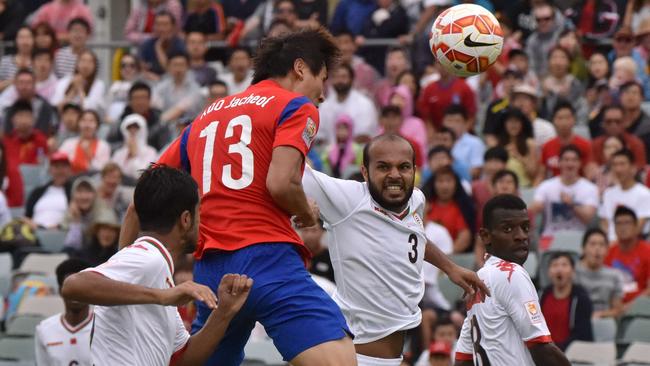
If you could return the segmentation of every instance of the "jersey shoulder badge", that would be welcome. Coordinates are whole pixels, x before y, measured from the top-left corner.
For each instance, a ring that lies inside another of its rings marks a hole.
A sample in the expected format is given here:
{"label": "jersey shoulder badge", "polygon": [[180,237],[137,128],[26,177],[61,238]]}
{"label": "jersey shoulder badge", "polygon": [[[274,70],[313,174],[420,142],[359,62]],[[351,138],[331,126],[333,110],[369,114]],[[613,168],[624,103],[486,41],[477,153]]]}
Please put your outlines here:
{"label": "jersey shoulder badge", "polygon": [[317,127],[315,121],[310,117],[308,117],[307,120],[302,136],[304,142],[309,149],[316,135],[317,131]]}

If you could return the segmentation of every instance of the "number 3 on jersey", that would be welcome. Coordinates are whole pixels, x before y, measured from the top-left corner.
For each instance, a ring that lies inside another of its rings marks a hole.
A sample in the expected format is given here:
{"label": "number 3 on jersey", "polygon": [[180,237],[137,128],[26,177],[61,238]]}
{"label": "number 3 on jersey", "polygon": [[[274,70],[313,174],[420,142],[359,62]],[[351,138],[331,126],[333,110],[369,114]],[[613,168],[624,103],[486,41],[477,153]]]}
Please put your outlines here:
{"label": "number 3 on jersey", "polygon": [[[222,183],[228,188],[237,190],[244,189],[252,183],[254,172],[254,158],[253,153],[248,146],[251,142],[252,126],[251,118],[247,115],[240,115],[230,120],[225,131],[224,139],[232,137],[236,126],[241,126],[242,130],[239,142],[229,145],[228,154],[239,154],[241,158],[241,162],[242,170],[241,175],[238,179],[233,178],[232,165],[228,164],[223,166],[222,175]],[[206,139],[203,157],[203,171],[202,180],[203,194],[207,194],[211,190],[212,174],[212,162],[217,129],[220,121],[213,121],[201,131],[199,136]]]}

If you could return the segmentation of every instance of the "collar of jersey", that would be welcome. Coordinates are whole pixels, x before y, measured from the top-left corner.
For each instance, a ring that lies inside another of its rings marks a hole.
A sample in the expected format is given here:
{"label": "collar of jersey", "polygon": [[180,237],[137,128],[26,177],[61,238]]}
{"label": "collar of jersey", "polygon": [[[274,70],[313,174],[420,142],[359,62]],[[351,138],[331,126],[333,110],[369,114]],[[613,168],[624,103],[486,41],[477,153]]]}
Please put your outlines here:
{"label": "collar of jersey", "polygon": [[165,246],[158,240],[150,236],[142,236],[137,239],[133,244],[141,243],[145,243],[149,244],[153,246],[160,251],[168,265],[171,273],[173,275],[175,270],[173,261],[171,255]]}
{"label": "collar of jersey", "polygon": [[93,308],[89,309],[89,314],[86,319],[85,318],[82,322],[75,326],[70,325],[65,319],[65,314],[61,314],[60,319],[61,322],[63,326],[67,331],[71,333],[75,333],[82,329],[83,328],[93,319],[94,313],[92,309]]}
{"label": "collar of jersey", "polygon": [[378,204],[373,199],[372,201],[373,207],[376,211],[385,215],[394,220],[402,221],[403,219],[407,217],[410,212],[410,205],[408,205],[405,209],[405,210],[400,213],[396,213],[392,211],[388,210],[384,208]]}

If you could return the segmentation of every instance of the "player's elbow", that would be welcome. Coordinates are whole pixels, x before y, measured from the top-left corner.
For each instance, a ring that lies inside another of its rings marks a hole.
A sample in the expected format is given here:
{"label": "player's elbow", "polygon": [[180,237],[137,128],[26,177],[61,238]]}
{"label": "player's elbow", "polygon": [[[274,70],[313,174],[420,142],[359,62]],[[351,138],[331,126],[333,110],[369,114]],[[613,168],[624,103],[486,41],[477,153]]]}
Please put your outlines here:
{"label": "player's elbow", "polygon": [[83,301],[84,294],[87,292],[87,273],[77,273],[72,275],[71,275],[65,279],[61,288],[60,291],[61,296],[66,300]]}

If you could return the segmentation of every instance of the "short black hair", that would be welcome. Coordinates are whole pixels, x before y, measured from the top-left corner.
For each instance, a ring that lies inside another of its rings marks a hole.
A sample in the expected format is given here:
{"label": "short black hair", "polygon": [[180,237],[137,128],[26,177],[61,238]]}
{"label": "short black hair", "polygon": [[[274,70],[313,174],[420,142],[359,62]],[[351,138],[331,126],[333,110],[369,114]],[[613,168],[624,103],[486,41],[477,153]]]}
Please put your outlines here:
{"label": "short black hair", "polygon": [[228,60],[230,60],[236,52],[243,52],[247,54],[249,58],[253,56],[252,55],[250,48],[240,45],[230,48],[230,49],[228,53]]}
{"label": "short black hair", "polygon": [[582,159],[583,155],[582,153],[577,146],[573,144],[569,144],[562,147],[561,148],[558,157],[561,159],[564,154],[568,152],[573,152],[577,155],[579,159]]}
{"label": "short black hair", "polygon": [[414,168],[415,166],[416,156],[416,152],[412,144],[408,140],[401,136],[396,134],[382,134],[375,137],[368,142],[365,146],[363,150],[363,166],[369,171],[369,151],[372,145],[378,142],[385,141],[406,141],[411,148],[412,152],[412,161]]}
{"label": "short black hair", "polygon": [[502,194],[493,197],[487,201],[483,208],[482,215],[483,213],[483,226],[488,229],[494,228],[495,224],[494,212],[499,209],[508,210],[526,210],[527,208],[526,204],[520,197],[509,194]]}
{"label": "short black hair", "polygon": [[166,10],[159,10],[161,11],[157,11],[154,17],[154,19],[161,16],[165,16],[169,17],[173,25],[177,24],[176,23],[176,19],[172,13]]}
{"label": "short black hair", "polygon": [[554,261],[559,259],[561,258],[565,258],[569,261],[572,268],[575,268],[575,260],[573,257],[572,253],[567,251],[558,251],[552,253],[549,262],[549,267]]}
{"label": "short black hair", "polygon": [[635,212],[635,211],[628,207],[623,205],[621,205],[616,208],[614,215],[614,222],[618,217],[623,216],[629,216],[633,218],[635,223],[638,222],[638,218],[636,213]]}
{"label": "short black hair", "polygon": [[622,113],[624,113],[624,108],[618,103],[611,103],[602,107],[601,114],[603,117],[607,111],[615,109],[615,110],[619,110]]}
{"label": "short black hair", "polygon": [[625,147],[617,151],[612,155],[612,159],[615,157],[622,156],[627,158],[631,164],[634,164],[636,159],[633,152],[629,149]]}
{"label": "short black hair", "polygon": [[633,87],[637,87],[641,94],[643,98],[644,96],[644,91],[643,87],[640,83],[635,80],[631,80],[622,84],[619,88],[619,92],[622,93]]}
{"label": "short black hair", "polygon": [[133,93],[136,91],[140,90],[144,90],[149,94],[147,95],[151,96],[151,87],[147,84],[145,82],[137,81],[133,83],[133,84],[129,90],[128,95],[129,98],[131,98]]}
{"label": "short black hair", "polygon": [[453,322],[450,317],[451,316],[445,315],[443,316],[441,316],[436,322],[434,326],[434,333],[436,328],[443,326],[454,326],[454,328],[456,328],[455,324]]}
{"label": "short black hair", "polygon": [[402,112],[400,107],[395,105],[388,105],[381,108],[380,115],[382,117],[387,117],[392,115],[396,115],[400,117],[402,117]]}
{"label": "short black hair", "polygon": [[466,119],[467,121],[468,115],[467,111],[465,107],[459,104],[452,104],[446,108],[444,112],[443,116],[454,115],[461,115],[465,121]]}
{"label": "short black hair", "polygon": [[78,258],[69,258],[60,263],[56,268],[56,276],[59,287],[61,288],[66,277],[73,274],[80,272],[85,269],[92,267],[92,265],[86,261],[82,259]]}
{"label": "short black hair", "polygon": [[82,112],[82,108],[78,104],[74,103],[65,103],[62,108],[62,114],[68,111],[69,110],[74,110],[79,114],[83,113]]}
{"label": "short black hair", "polygon": [[227,89],[228,89],[228,85],[222,80],[217,78],[214,78],[208,82],[208,87],[211,87],[216,85],[223,86]]}
{"label": "short black hair", "polygon": [[29,75],[33,77],[35,77],[34,72],[31,70],[27,68],[21,68],[17,70],[15,74],[14,79],[15,79],[19,78],[17,77],[24,74]]}
{"label": "short black hair", "polygon": [[339,68],[345,69],[348,73],[349,75],[351,80],[355,80],[355,72],[353,68],[350,64],[346,63],[340,63],[336,65],[335,69],[341,69]]}
{"label": "short black hair", "polygon": [[508,176],[512,177],[515,183],[516,188],[518,189],[519,187],[519,180],[517,175],[512,170],[506,169],[504,169],[499,171],[493,176],[491,184],[492,183],[493,187],[496,183],[496,182],[507,176]]}
{"label": "short black hair", "polygon": [[608,237],[606,233],[600,228],[596,227],[594,227],[586,230],[583,236],[582,243],[582,247],[584,248],[587,242],[591,236],[596,235],[601,235],[604,239],[606,244],[608,244]]}
{"label": "short black hair", "polygon": [[513,57],[521,56],[527,59],[529,58],[527,54],[524,50],[518,48],[514,48],[509,51],[507,56],[510,61]]}
{"label": "short black hair", "polygon": [[575,109],[572,104],[568,100],[564,99],[559,99],[555,104],[552,115],[554,117],[560,110],[567,109],[571,112],[572,115],[575,115]]}
{"label": "short black hair", "polygon": [[91,27],[89,22],[85,19],[81,17],[76,17],[72,19],[71,19],[67,25],[67,31],[71,30],[72,26],[77,25],[81,25],[86,31],[89,35],[91,32]]}
{"label": "short black hair", "polygon": [[12,116],[20,112],[24,112],[33,113],[32,103],[26,100],[25,100],[20,99],[13,103],[11,107]]}
{"label": "short black hair", "polygon": [[165,234],[170,232],[184,211],[188,211],[196,216],[195,208],[199,201],[197,184],[187,172],[158,164],[154,164],[144,171],[138,180],[134,192],[134,204],[142,231],[150,231]]}
{"label": "short black hair", "polygon": [[170,61],[176,58],[183,58],[188,64],[189,66],[190,59],[188,54],[184,51],[173,51],[175,52],[171,52],[168,57],[168,61]]}
{"label": "short black hair", "polygon": [[307,29],[276,37],[268,37],[262,40],[254,60],[254,74],[252,84],[274,77],[285,77],[292,69],[296,60],[301,59],[305,62],[312,74],[317,75],[324,67],[329,71],[337,63],[340,56],[340,52],[331,34],[325,28],[321,27],[317,29]]}
{"label": "short black hair", "polygon": [[32,55],[32,60],[38,57],[43,55],[47,55],[50,59],[51,60],[53,60],[54,56],[51,50],[43,48],[37,48],[33,50]]}
{"label": "short black hair", "polygon": [[457,141],[456,140],[458,137],[455,132],[451,129],[445,126],[442,126],[438,128],[436,133],[448,134],[451,135],[453,141]]}
{"label": "short black hair", "polygon": [[444,153],[450,157],[451,158],[452,157],[451,152],[449,149],[444,146],[438,145],[440,146],[435,146],[429,150],[429,151],[427,155],[427,160],[429,160],[436,154],[440,153]]}
{"label": "short black hair", "polygon": [[494,160],[498,160],[506,164],[509,158],[509,155],[507,151],[504,147],[500,146],[495,146],[486,150],[486,151],[484,155],[484,161]]}

